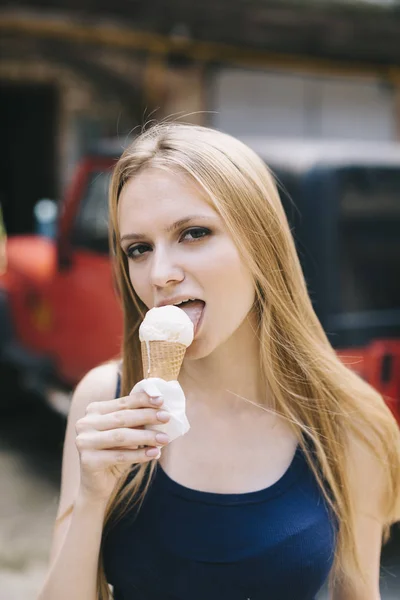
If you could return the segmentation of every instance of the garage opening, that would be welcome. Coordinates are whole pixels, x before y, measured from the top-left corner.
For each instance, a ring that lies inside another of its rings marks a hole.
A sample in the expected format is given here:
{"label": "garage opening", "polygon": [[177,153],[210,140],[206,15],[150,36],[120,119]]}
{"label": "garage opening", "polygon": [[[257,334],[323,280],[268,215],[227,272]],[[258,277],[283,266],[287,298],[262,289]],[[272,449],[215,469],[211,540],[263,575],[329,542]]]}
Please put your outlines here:
{"label": "garage opening", "polygon": [[57,134],[59,105],[58,90],[54,85],[18,84],[9,84],[0,82],[0,137],[2,141],[0,148],[0,203],[2,207],[6,228],[9,235],[33,232],[34,227],[33,208],[38,199],[45,198],[55,199],[57,195]]}

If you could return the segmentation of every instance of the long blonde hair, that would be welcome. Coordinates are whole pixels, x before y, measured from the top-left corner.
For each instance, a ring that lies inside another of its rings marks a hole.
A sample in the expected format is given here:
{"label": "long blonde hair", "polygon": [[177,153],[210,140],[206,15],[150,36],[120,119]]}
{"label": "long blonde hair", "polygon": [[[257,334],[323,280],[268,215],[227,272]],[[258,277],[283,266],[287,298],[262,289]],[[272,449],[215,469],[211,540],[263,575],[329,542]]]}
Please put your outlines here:
{"label": "long blonde hair", "polygon": [[[120,193],[126,182],[144,169],[155,167],[182,173],[196,182],[206,193],[211,204],[224,221],[229,232],[237,242],[254,278],[256,293],[255,307],[258,317],[261,368],[266,384],[273,394],[276,412],[288,421],[296,435],[325,497],[339,523],[335,559],[330,582],[346,573],[363,578],[356,550],[354,511],[347,471],[345,467],[349,435],[362,440],[378,458],[386,470],[387,498],[384,540],[388,539],[391,525],[400,518],[399,494],[400,488],[400,448],[399,431],[394,418],[379,393],[341,362],[330,344],[313,310],[291,233],[273,177],[263,161],[246,145],[226,134],[203,127],[170,122],[156,125],[141,133],[120,158],[114,170],[110,191],[110,241],[113,253],[114,266],[124,314],[122,380],[122,395],[128,395],[135,383],[142,379],[142,367],[138,329],[147,309],[137,296],[129,280],[127,259],[119,246],[118,205]],[[139,507],[145,497],[156,465],[156,460],[133,468],[118,481],[107,507],[105,525],[125,512],[127,505]],[[108,600],[111,596],[105,577],[100,554],[98,578],[99,600]]]}

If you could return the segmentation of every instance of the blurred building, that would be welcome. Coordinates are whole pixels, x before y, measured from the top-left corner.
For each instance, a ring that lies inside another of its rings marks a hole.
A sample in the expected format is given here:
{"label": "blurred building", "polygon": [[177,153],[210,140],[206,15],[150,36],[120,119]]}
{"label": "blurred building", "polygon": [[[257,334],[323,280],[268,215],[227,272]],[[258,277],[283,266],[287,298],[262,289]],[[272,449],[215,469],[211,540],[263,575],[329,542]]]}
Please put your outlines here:
{"label": "blurred building", "polygon": [[393,140],[400,137],[400,10],[397,2],[384,1],[284,0],[266,2],[261,0],[205,0],[201,3],[157,0],[142,1],[68,0],[3,2],[0,14],[0,116],[1,148],[0,199],[9,233],[32,230],[32,208],[39,198],[60,198],[78,160],[101,140],[117,137],[122,148],[129,133],[144,122],[172,115],[187,115],[184,120],[212,125],[237,135],[263,135],[297,137]]}

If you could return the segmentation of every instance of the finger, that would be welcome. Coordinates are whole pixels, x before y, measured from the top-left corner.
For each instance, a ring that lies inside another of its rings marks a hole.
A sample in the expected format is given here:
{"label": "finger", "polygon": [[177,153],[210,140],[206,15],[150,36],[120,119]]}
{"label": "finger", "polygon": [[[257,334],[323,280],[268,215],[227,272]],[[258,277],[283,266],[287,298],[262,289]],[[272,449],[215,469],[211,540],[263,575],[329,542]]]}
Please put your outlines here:
{"label": "finger", "polygon": [[144,392],[137,392],[132,395],[110,400],[97,402],[96,401],[89,404],[86,409],[86,415],[91,414],[105,414],[122,410],[152,407],[161,407],[163,403],[163,398],[152,398]]}
{"label": "finger", "polygon": [[76,438],[76,445],[79,451],[90,450],[99,450],[123,447],[129,449],[139,446],[160,446],[169,443],[169,437],[164,433],[152,430],[140,429],[119,428],[114,430],[102,431],[93,430],[80,433]]}
{"label": "finger", "polygon": [[146,425],[154,425],[162,423],[166,423],[170,420],[171,416],[167,411],[148,408],[143,409],[137,409],[121,410],[103,415],[95,414],[86,416],[81,422],[78,428],[78,432],[90,429],[94,429],[99,431],[103,431],[120,428],[137,428]]}
{"label": "finger", "polygon": [[[128,465],[148,462],[151,460],[160,458],[161,452],[159,448],[146,449],[130,450],[120,450],[85,451],[81,456],[81,462],[82,466],[89,470],[94,471],[102,470],[117,465]],[[148,451],[152,455],[147,455]]]}

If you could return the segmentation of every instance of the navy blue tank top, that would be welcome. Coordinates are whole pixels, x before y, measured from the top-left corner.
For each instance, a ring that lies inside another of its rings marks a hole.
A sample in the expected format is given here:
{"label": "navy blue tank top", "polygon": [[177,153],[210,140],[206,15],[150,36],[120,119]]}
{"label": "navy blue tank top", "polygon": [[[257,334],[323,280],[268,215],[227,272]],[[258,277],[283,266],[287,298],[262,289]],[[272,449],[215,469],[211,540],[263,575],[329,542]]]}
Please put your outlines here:
{"label": "navy blue tank top", "polygon": [[105,531],[103,542],[104,566],[108,582],[113,585],[115,600],[313,600],[327,578],[332,566],[335,552],[337,528],[336,520],[329,509],[302,451],[298,446],[291,464],[280,480],[265,489],[246,493],[209,493],[188,488],[170,479],[159,463],[144,502],[139,512],[131,511]]}

